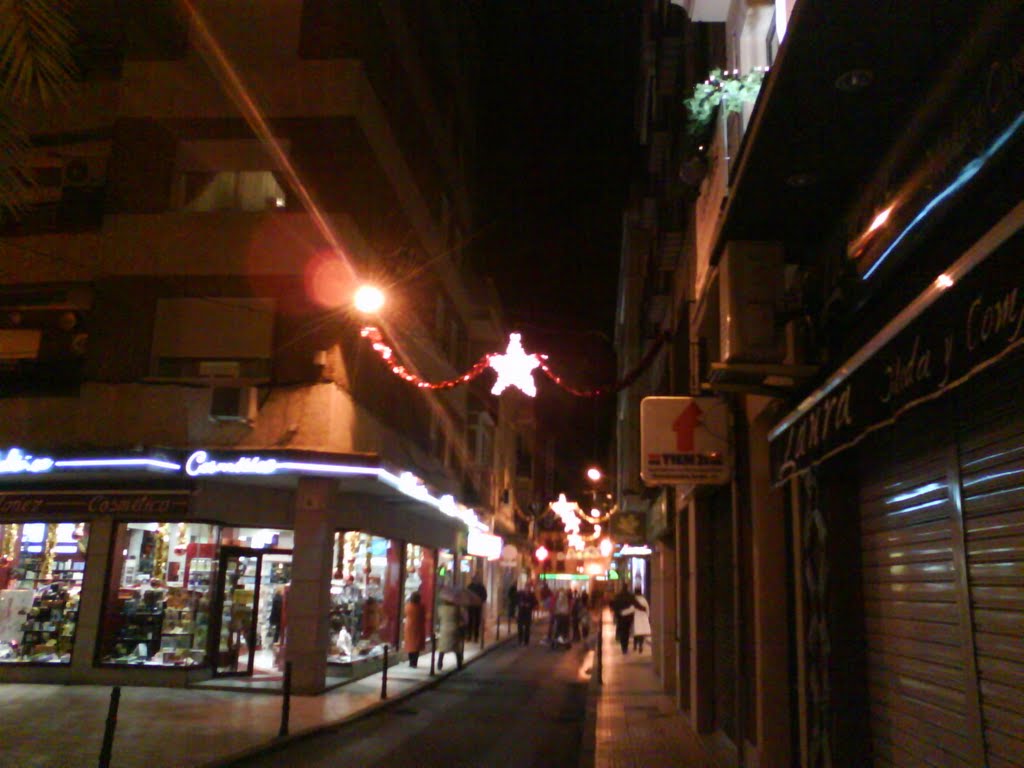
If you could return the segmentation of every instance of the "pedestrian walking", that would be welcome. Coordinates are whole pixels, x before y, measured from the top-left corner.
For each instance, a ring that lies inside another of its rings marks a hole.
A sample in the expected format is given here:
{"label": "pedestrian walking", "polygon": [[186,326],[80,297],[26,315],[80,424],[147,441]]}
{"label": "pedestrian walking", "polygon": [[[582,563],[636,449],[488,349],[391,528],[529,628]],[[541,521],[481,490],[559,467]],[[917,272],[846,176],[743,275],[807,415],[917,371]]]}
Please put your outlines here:
{"label": "pedestrian walking", "polygon": [[467,636],[470,641],[474,642],[478,642],[480,638],[481,620],[482,616],[483,606],[487,599],[488,593],[482,582],[481,576],[478,572],[473,578],[470,584],[467,588],[472,594],[479,598],[479,604],[470,603],[467,607]]}
{"label": "pedestrian walking", "polygon": [[649,614],[649,604],[642,592],[641,587],[637,586],[634,594],[635,609],[633,617],[633,632],[634,650],[638,653],[642,653],[645,641],[652,633]]}
{"label": "pedestrian walking", "polygon": [[567,647],[571,646],[570,631],[570,598],[567,589],[559,589],[555,595],[552,620],[553,628],[550,642],[552,648]]}
{"label": "pedestrian walking", "polygon": [[582,631],[583,627],[583,618],[587,613],[587,598],[585,590],[580,593],[575,595],[572,601],[571,613],[572,635],[573,642],[579,641],[585,638]]}
{"label": "pedestrian walking", "polygon": [[443,596],[438,608],[438,637],[437,641],[438,661],[437,667],[440,671],[443,667],[445,653],[454,652],[458,669],[462,669],[464,643],[465,621],[462,607],[453,600]]}
{"label": "pedestrian walking", "polygon": [[532,589],[532,585],[527,584],[525,588],[518,592],[516,604],[517,618],[518,643],[521,647],[529,645],[534,611],[538,604],[537,598]]}
{"label": "pedestrian walking", "polygon": [[417,667],[419,655],[424,650],[426,630],[425,625],[425,610],[419,590],[412,593],[404,608],[404,645],[408,656],[409,666],[413,668]]}
{"label": "pedestrian walking", "polygon": [[516,609],[519,589],[514,581],[508,587],[506,598],[507,605],[506,606],[508,622],[508,626],[510,626],[511,622],[516,619]]}
{"label": "pedestrian walking", "polygon": [[624,584],[622,590],[614,596],[610,604],[615,616],[616,636],[624,655],[628,653],[630,636],[633,628],[634,615],[636,607],[633,595]]}

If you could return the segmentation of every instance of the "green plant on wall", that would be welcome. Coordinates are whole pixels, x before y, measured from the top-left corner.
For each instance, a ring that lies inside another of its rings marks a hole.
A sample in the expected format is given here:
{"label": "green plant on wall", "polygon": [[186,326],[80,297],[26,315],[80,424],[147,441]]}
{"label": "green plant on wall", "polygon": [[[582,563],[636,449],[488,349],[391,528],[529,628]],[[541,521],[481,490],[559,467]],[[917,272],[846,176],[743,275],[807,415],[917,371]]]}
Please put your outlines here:
{"label": "green plant on wall", "polygon": [[755,101],[767,68],[756,68],[741,76],[737,70],[723,72],[720,68],[712,70],[706,80],[695,85],[692,97],[683,100],[688,112],[687,130],[690,135],[699,135],[704,133],[711,123],[718,108],[722,107],[726,114],[740,112],[743,105]]}

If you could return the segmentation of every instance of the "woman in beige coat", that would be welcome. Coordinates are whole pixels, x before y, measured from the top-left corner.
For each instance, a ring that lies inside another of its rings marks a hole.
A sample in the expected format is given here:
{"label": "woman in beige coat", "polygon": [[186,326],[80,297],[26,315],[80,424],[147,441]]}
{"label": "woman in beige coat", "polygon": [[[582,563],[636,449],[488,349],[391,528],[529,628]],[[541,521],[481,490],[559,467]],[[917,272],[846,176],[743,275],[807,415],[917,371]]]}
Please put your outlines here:
{"label": "woman in beige coat", "polygon": [[451,601],[442,598],[438,608],[438,623],[439,627],[437,644],[438,660],[438,669],[442,669],[445,653],[454,651],[456,658],[457,668],[461,670],[463,662],[463,629],[465,624],[462,607]]}

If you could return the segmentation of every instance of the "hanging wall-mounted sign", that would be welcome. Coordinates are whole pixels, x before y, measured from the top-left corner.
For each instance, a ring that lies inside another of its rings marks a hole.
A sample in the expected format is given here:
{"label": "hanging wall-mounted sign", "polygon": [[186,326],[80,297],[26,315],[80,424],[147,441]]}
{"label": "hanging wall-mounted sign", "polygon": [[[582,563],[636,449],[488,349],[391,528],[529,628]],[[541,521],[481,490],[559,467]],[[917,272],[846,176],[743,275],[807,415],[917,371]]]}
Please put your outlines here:
{"label": "hanging wall-mounted sign", "polygon": [[728,482],[730,478],[728,411],[725,401],[714,397],[646,397],[641,402],[641,477],[647,485],[669,485],[681,483],[708,484],[720,484]]}

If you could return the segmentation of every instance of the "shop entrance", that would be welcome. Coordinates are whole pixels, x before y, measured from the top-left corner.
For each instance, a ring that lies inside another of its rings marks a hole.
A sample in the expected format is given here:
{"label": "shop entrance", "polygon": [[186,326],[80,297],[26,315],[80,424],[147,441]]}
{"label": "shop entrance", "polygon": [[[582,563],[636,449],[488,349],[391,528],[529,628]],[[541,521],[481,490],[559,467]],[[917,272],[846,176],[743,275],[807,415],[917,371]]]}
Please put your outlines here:
{"label": "shop entrance", "polygon": [[221,548],[214,616],[217,624],[212,638],[215,677],[244,676],[270,678],[283,676],[285,651],[287,595],[291,579],[292,550],[265,549],[225,546]]}

